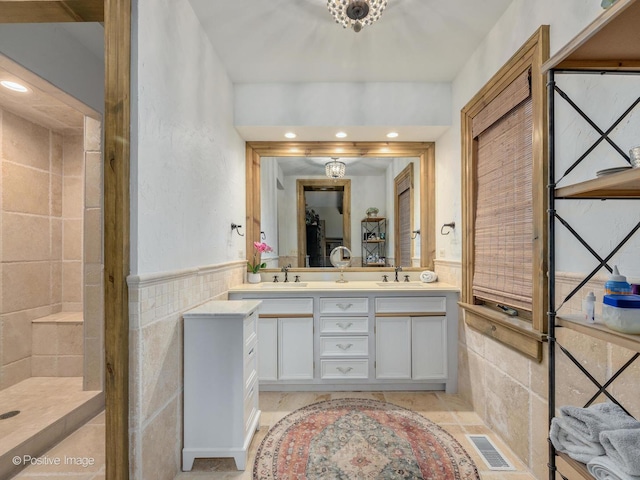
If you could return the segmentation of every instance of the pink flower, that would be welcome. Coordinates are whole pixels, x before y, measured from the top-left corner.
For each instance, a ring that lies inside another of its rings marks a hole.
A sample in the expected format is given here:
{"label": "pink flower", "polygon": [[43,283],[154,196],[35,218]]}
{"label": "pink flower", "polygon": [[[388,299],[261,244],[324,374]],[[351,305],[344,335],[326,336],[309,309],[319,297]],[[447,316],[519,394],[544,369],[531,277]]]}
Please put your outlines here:
{"label": "pink flower", "polygon": [[265,243],[258,242],[254,242],[254,249],[256,250],[253,255],[253,263],[247,262],[249,268],[252,273],[258,273],[261,268],[266,268],[266,263],[259,263],[258,258],[257,260],[258,255],[267,252],[271,252],[274,250],[270,246]]}

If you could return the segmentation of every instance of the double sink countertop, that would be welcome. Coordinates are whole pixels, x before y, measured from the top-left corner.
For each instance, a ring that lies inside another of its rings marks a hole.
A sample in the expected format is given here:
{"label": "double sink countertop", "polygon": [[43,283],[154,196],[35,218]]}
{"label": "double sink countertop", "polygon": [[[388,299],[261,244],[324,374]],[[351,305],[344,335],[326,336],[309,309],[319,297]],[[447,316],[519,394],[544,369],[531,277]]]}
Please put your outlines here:
{"label": "double sink countertop", "polygon": [[229,288],[231,292],[316,292],[328,291],[333,292],[339,291],[341,292],[350,291],[365,291],[382,292],[386,291],[395,292],[405,291],[418,292],[459,292],[459,288],[448,283],[438,282],[425,283],[420,281],[401,282],[395,282],[391,281],[387,282],[366,280],[355,280],[342,283],[334,281],[319,281],[281,282],[263,282],[254,284],[246,283]]}

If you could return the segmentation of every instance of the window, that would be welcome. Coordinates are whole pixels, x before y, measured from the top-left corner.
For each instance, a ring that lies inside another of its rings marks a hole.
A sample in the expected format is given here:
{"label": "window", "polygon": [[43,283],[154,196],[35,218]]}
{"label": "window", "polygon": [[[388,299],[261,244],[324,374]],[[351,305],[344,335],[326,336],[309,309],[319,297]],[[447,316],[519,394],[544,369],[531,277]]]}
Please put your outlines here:
{"label": "window", "polygon": [[467,324],[537,360],[542,358],[542,342],[546,328],[546,227],[545,216],[546,194],[546,101],[544,77],[540,74],[540,66],[548,57],[548,27],[543,25],[462,110],[463,218],[465,237],[463,241],[463,280],[462,303]]}

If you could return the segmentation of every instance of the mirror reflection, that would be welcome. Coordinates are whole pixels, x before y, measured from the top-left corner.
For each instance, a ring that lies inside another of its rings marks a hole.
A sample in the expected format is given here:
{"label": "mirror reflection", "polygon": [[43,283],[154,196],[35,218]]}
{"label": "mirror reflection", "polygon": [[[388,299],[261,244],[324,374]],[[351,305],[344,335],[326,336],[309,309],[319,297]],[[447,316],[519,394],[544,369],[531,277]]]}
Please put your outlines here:
{"label": "mirror reflection", "polygon": [[[371,157],[332,158],[328,157],[277,157],[261,156],[260,161],[260,228],[263,240],[273,248],[273,252],[262,257],[271,269],[291,264],[295,268],[331,267],[330,254],[336,247],[343,246],[351,250],[351,267],[420,266],[420,237],[411,233],[420,227],[420,157],[381,158]],[[336,161],[344,166],[335,166]],[[340,176],[342,167],[345,176]]]}

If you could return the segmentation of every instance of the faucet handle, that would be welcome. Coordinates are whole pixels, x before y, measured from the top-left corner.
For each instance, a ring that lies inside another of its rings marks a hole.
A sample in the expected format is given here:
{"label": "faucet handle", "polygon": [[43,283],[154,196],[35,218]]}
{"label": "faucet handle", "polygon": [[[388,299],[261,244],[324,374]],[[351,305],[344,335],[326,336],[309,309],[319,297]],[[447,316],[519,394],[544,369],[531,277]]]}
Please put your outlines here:
{"label": "faucet handle", "polygon": [[298,283],[300,282],[300,275],[295,275],[295,282]]}
{"label": "faucet handle", "polygon": [[388,275],[384,274],[386,275],[383,275],[383,282],[388,282]]}
{"label": "faucet handle", "polygon": [[278,283],[279,282],[279,278],[278,275],[274,275],[273,280],[274,283]]}
{"label": "faucet handle", "polygon": [[409,282],[409,275],[407,274],[408,275],[404,275],[404,282]]}

